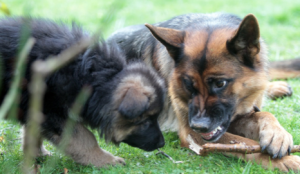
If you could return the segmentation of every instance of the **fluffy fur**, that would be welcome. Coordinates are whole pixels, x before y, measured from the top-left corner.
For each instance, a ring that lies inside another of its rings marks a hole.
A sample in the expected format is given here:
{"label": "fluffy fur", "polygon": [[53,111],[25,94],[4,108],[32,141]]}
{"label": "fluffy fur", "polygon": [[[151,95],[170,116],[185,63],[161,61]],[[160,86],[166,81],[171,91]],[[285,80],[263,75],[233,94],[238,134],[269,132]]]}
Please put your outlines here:
{"label": "fluffy fur", "polygon": [[[207,142],[229,143],[233,140],[251,145],[258,144],[255,140],[259,141],[262,148],[275,158],[279,157],[280,159],[272,160],[272,166],[285,171],[289,169],[298,170],[300,162],[299,156],[285,156],[293,144],[292,136],[285,131],[273,115],[266,112],[259,112],[256,108],[261,108],[264,91],[269,91],[273,95],[291,95],[291,90],[286,82],[278,83],[269,83],[268,78],[268,66],[266,45],[260,37],[259,26],[257,20],[254,15],[248,15],[243,19],[231,14],[223,13],[213,13],[211,14],[190,14],[177,16],[169,20],[152,25],[146,24],[146,27],[142,25],[131,26],[116,32],[109,38],[109,42],[116,42],[125,52],[128,57],[139,57],[150,66],[154,67],[164,78],[168,83],[168,93],[173,106],[166,106],[159,119],[162,129],[169,129],[177,125],[177,130],[183,147],[190,147],[186,137],[190,135],[199,146]],[[255,154],[247,155],[232,153],[245,159],[262,163],[264,167],[269,167],[269,158],[267,154]],[[282,93],[275,94],[280,88]]]}
{"label": "fluffy fur", "polygon": [[[101,136],[104,136],[106,141],[110,141],[116,144],[123,142],[135,147],[150,151],[163,146],[164,142],[162,134],[158,125],[157,118],[162,109],[165,91],[165,86],[164,82],[152,68],[145,66],[143,62],[137,61],[127,62],[123,53],[115,44],[108,46],[103,40],[78,55],[76,59],[46,79],[47,88],[44,99],[43,111],[45,118],[42,124],[42,128],[41,132],[44,138],[48,139],[55,144],[59,144],[66,120],[68,119],[68,112],[75,98],[83,86],[87,85],[92,87],[92,93],[81,113],[82,122],[78,122],[74,129],[75,130],[65,152],[69,155],[77,162],[84,164],[90,164],[100,167],[109,164],[125,163],[122,158],[116,157],[98,147],[96,139],[90,131],[83,125],[87,125],[94,129],[99,129]],[[28,24],[31,36],[37,40],[29,54],[25,75],[22,86],[22,94],[20,102],[18,119],[26,125],[28,107],[29,95],[27,86],[30,81],[30,65],[36,60],[42,60],[47,58],[52,55],[56,55],[77,42],[82,38],[90,36],[78,26],[74,24],[71,28],[61,23],[55,23],[49,20],[41,19],[9,18],[0,19],[0,52],[2,60],[4,64],[4,76],[2,79],[3,84],[0,101],[2,102],[5,95],[8,91],[13,75],[15,62],[18,48],[22,41],[21,37],[22,29]]]}

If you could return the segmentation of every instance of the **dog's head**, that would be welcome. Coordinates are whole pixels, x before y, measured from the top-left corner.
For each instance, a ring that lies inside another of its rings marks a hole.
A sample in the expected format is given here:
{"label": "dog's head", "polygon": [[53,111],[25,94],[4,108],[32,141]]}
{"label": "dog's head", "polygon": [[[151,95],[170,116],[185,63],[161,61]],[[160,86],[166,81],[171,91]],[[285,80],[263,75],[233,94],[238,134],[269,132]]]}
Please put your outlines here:
{"label": "dog's head", "polygon": [[156,39],[160,41],[166,48],[169,54],[174,60],[174,70],[171,75],[171,79],[169,85],[169,90],[173,105],[177,114],[185,121],[194,131],[199,132],[204,140],[209,141],[216,141],[225,133],[231,122],[237,115],[249,113],[255,104],[260,105],[258,98],[262,97],[267,80],[265,66],[265,48],[260,38],[258,22],[254,16],[250,14],[243,19],[239,26],[235,26],[225,27],[221,25],[214,26],[204,25],[196,25],[183,31],[166,28],[158,27],[146,24]]}
{"label": "dog's head", "polygon": [[118,142],[124,142],[132,146],[140,148],[147,151],[150,151],[164,146],[164,139],[157,120],[159,114],[163,108],[163,103],[165,95],[165,84],[162,78],[152,69],[141,62],[133,63],[128,65],[119,78],[121,80],[114,93],[114,98],[112,102],[116,104],[117,116],[113,126],[114,132],[113,141]]}
{"label": "dog's head", "polygon": [[[155,70],[147,66],[142,62],[136,61],[127,63],[124,54],[119,50],[117,45],[107,45],[104,43],[97,45],[93,48],[87,51],[84,55],[83,71],[86,75],[82,77],[93,87],[93,92],[86,105],[84,111],[85,115],[85,119],[91,127],[99,129],[100,137],[104,137],[107,142],[112,142],[116,144],[123,142],[135,147],[150,151],[164,146],[164,139],[157,120],[160,113],[164,105],[163,103],[166,91],[165,83]],[[79,72],[79,75],[84,74]]]}

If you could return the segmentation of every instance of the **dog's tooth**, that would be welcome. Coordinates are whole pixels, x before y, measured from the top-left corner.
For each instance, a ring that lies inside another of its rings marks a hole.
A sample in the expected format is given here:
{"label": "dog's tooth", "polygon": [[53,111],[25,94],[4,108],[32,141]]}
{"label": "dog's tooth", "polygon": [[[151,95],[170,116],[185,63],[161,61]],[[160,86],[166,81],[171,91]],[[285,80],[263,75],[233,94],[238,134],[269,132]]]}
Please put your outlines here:
{"label": "dog's tooth", "polygon": [[220,131],[223,129],[219,126],[218,125],[217,130],[221,130]]}

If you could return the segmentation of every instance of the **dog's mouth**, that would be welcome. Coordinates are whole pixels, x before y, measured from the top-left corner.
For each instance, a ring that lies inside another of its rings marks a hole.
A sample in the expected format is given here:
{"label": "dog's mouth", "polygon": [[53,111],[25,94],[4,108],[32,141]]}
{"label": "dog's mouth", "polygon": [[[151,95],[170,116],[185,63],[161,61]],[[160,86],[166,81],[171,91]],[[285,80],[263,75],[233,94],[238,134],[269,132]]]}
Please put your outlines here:
{"label": "dog's mouth", "polygon": [[212,131],[207,133],[200,133],[200,134],[202,138],[203,139],[208,142],[212,142],[216,141],[226,132],[226,128],[223,126],[221,125],[219,126]]}

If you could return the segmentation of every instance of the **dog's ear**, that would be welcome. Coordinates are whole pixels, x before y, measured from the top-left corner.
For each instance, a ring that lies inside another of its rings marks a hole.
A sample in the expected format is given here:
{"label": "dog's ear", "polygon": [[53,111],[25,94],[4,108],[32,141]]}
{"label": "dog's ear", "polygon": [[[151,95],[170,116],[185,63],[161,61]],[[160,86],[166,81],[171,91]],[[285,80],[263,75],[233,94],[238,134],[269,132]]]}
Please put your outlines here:
{"label": "dog's ear", "polygon": [[120,105],[119,106],[118,111],[124,116],[129,119],[131,119],[135,118],[139,116],[144,112],[145,112],[149,105],[148,102],[148,97],[140,91],[134,88],[129,88],[124,96],[122,101]]}
{"label": "dog's ear", "polygon": [[99,58],[97,56],[102,54],[99,54],[98,45],[95,46],[86,50],[83,55],[82,58],[82,74],[89,75],[95,71],[98,67],[97,66],[99,63]]}
{"label": "dog's ear", "polygon": [[175,62],[179,60],[179,55],[182,43],[183,43],[184,39],[185,32],[183,31],[167,28],[160,27],[156,27],[154,26],[149,24],[145,24],[146,27],[150,30],[154,37],[162,43],[166,48],[170,55],[175,61]]}
{"label": "dog's ear", "polygon": [[249,14],[244,18],[239,27],[234,35],[231,39],[227,41],[227,47],[228,51],[232,54],[241,54],[243,57],[243,62],[246,66],[253,67],[255,62],[255,55],[259,53],[260,49],[260,41],[259,43],[260,35],[259,26],[258,22],[256,18],[253,14]]}

